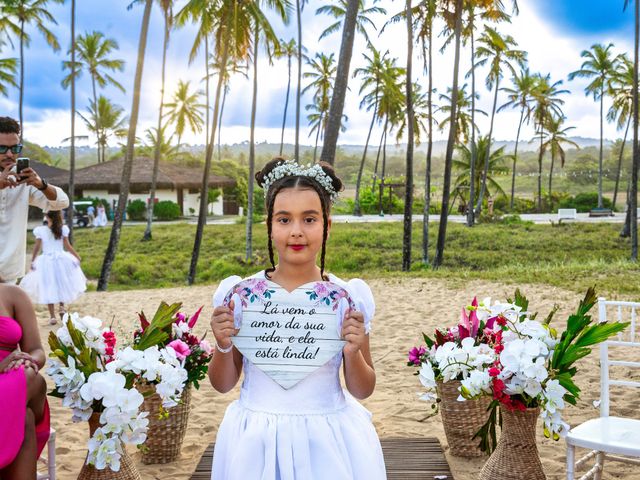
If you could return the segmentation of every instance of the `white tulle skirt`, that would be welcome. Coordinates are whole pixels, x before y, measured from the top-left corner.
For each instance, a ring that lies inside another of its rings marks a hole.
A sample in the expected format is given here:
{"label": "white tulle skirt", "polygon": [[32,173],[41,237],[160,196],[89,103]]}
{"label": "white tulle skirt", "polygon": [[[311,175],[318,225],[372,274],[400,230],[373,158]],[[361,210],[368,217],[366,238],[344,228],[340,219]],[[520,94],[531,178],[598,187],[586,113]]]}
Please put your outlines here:
{"label": "white tulle skirt", "polygon": [[64,251],[39,255],[34,262],[34,268],[21,280],[20,285],[29,295],[35,303],[42,304],[70,303],[76,300],[86,289],[86,278],[81,268],[78,260],[69,253]]}
{"label": "white tulle skirt", "polygon": [[380,480],[387,479],[381,447],[368,411],[352,398],[348,398],[345,407],[337,411],[317,414],[275,414],[252,410],[242,405],[242,400],[235,401],[228,407],[217,435],[211,479],[220,480],[254,479],[259,480]]}

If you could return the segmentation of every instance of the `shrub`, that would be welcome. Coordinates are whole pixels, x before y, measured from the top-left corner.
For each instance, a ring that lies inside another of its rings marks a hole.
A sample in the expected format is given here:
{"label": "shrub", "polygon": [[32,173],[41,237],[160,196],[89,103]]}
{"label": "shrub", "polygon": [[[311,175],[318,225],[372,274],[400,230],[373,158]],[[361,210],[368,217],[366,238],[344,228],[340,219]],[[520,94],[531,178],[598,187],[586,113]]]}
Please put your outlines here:
{"label": "shrub", "polygon": [[178,204],[172,201],[166,200],[157,202],[154,206],[154,216],[159,220],[177,220],[180,216],[180,208]]}
{"label": "shrub", "polygon": [[[566,198],[559,203],[559,208],[574,208],[579,212],[584,213],[598,207],[598,194],[595,192],[591,192],[587,193],[581,193],[573,197]],[[603,196],[603,207],[611,209],[613,208],[611,200]]]}
{"label": "shrub", "polygon": [[130,220],[142,221],[146,219],[146,211],[147,207],[145,202],[141,199],[137,199],[130,202],[127,206],[126,212]]}

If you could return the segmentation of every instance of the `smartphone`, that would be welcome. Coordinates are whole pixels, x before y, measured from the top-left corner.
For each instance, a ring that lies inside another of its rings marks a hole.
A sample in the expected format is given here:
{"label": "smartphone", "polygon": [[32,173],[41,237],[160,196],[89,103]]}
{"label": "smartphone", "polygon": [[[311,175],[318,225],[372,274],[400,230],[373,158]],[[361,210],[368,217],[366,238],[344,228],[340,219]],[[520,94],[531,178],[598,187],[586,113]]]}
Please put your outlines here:
{"label": "smartphone", "polygon": [[27,177],[21,176],[20,173],[24,170],[30,167],[29,166],[30,159],[26,157],[21,157],[16,159],[16,172],[21,180]]}

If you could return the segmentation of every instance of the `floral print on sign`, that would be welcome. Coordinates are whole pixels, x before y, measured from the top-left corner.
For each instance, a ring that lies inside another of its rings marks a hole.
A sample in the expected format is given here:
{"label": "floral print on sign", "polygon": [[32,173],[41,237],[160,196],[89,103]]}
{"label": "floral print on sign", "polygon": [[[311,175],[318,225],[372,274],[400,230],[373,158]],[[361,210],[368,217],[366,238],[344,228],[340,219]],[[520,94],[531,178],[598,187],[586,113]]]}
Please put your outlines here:
{"label": "floral print on sign", "polygon": [[311,301],[317,300],[315,305],[327,304],[326,305],[331,306],[334,311],[338,309],[338,304],[341,298],[347,298],[351,309],[356,308],[346,290],[330,282],[315,282],[311,290],[305,291]]}
{"label": "floral print on sign", "polygon": [[229,292],[225,298],[224,304],[228,305],[233,295],[238,294],[241,300],[243,307],[247,307],[249,303],[253,303],[256,301],[263,303],[268,299],[270,299],[275,290],[269,289],[266,281],[262,279],[256,279],[252,278],[244,281],[238,284]]}

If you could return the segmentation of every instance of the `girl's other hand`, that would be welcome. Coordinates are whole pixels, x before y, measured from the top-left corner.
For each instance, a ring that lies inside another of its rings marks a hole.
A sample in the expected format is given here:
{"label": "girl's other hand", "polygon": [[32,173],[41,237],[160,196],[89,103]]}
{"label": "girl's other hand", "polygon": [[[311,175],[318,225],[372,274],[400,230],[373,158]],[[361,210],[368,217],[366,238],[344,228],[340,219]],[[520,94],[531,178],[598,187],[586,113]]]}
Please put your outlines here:
{"label": "girl's other hand", "polygon": [[228,306],[220,306],[215,308],[211,320],[210,325],[215,338],[216,342],[220,348],[225,349],[231,346],[232,342],[231,337],[235,336],[238,332],[234,325],[234,317],[233,315],[234,303],[233,299]]}
{"label": "girl's other hand", "polygon": [[364,317],[362,312],[354,311],[349,309],[345,314],[342,326],[342,338],[347,342],[343,349],[344,354],[354,354],[361,350],[366,340],[366,335],[364,323]]}

